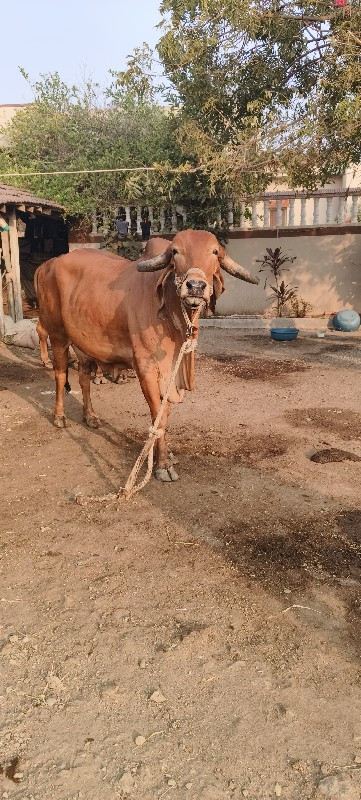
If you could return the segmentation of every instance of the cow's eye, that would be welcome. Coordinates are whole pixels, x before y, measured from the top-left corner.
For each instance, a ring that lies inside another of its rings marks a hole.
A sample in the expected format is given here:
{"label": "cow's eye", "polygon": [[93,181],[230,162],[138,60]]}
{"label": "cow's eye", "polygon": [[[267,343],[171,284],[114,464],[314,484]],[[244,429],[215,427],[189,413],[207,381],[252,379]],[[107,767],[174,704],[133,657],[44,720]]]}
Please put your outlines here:
{"label": "cow's eye", "polygon": [[213,249],[213,254],[218,255],[219,253],[218,249],[216,248]]}
{"label": "cow's eye", "polygon": [[178,254],[178,250],[175,248],[172,249],[172,254],[174,255]]}

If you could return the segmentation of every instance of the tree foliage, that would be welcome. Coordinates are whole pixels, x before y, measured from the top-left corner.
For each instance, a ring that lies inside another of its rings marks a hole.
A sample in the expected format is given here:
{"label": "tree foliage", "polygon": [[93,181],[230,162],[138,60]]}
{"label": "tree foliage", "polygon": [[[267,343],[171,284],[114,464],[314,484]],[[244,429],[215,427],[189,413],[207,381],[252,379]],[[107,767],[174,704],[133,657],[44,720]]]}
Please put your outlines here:
{"label": "tree foliage", "polygon": [[[361,9],[357,0],[347,0],[347,7],[336,7],[333,0],[161,0],[162,20],[158,52],[167,82],[166,88],[157,82],[155,57],[146,44],[135,50],[123,72],[110,72],[108,85],[102,89],[91,81],[68,87],[57,73],[43,75],[33,84],[34,102],[16,115],[9,128],[10,149],[0,152],[0,172],[57,172],[84,170],[84,174],[12,178],[7,181],[56,200],[65,206],[68,213],[89,216],[94,208],[111,215],[116,207],[127,202],[157,205],[175,203],[187,206],[189,224],[204,227],[227,214],[227,198],[260,191],[279,175],[286,175],[291,185],[313,188],[361,159]],[[118,169],[155,166],[155,171],[92,173],[86,170]]]}
{"label": "tree foliage", "polygon": [[[163,0],[161,7],[164,15],[163,32],[158,49],[187,129],[190,118],[197,129],[199,148],[208,133],[213,146],[213,159],[207,162],[225,166],[229,184],[242,191],[267,183],[277,173],[287,174],[292,184],[311,187],[326,180],[352,162],[359,162],[361,154],[361,11],[359,2],[349,0],[345,7],[336,7],[334,0],[227,0]],[[210,155],[208,143],[203,149],[204,156]]]}
{"label": "tree foliage", "polygon": [[89,82],[82,86],[67,86],[57,73],[42,76],[34,85],[34,102],[15,116],[7,131],[11,147],[0,152],[0,172],[56,172],[144,167],[159,163],[164,166],[157,174],[142,172],[87,173],[75,175],[30,176],[26,178],[9,178],[8,182],[33,191],[39,195],[52,198],[65,206],[69,213],[88,215],[97,207],[104,213],[113,213],[116,207],[129,201],[161,202],[168,201],[172,183],[172,174],[168,180],[167,168],[174,165],[175,148],[172,136],[172,120],[152,99],[146,89],[147,79],[142,77],[138,92],[123,83],[123,76],[112,73],[106,90],[101,92],[96,84]]}

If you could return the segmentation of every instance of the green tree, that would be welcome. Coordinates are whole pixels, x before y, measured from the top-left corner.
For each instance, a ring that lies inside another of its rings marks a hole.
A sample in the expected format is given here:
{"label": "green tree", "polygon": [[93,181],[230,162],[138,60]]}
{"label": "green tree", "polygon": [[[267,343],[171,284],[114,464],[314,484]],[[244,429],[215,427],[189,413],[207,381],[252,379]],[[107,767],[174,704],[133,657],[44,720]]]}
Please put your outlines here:
{"label": "green tree", "polygon": [[[174,166],[175,149],[171,117],[152,100],[151,92],[146,90],[146,78],[142,79],[142,87],[136,92],[134,87],[127,86],[122,75],[112,73],[106,90],[101,92],[98,85],[88,82],[83,86],[67,86],[57,73],[42,75],[33,86],[34,102],[17,114],[6,131],[11,145],[0,153],[0,172],[64,172],[85,170],[84,174],[61,174],[57,175],[2,178],[10,183],[33,191],[41,196],[49,197],[64,205],[69,214],[89,216],[94,209],[99,209],[103,214],[113,213],[114,208],[126,202],[144,201],[149,203],[169,201],[170,187],[175,178],[168,177],[167,169]],[[163,168],[156,172],[124,172],[92,173],[86,171],[151,166],[162,162]]]}
{"label": "green tree", "polygon": [[348,162],[360,160],[361,12],[359,3],[351,2],[344,8],[336,7],[334,0],[236,0],[163,0],[161,7],[164,17],[158,50],[167,76],[173,88],[173,101],[179,105],[185,129],[193,122],[193,135],[210,168],[224,173],[225,181],[238,191],[262,188],[276,172],[287,173],[292,183],[311,187],[343,168]]}

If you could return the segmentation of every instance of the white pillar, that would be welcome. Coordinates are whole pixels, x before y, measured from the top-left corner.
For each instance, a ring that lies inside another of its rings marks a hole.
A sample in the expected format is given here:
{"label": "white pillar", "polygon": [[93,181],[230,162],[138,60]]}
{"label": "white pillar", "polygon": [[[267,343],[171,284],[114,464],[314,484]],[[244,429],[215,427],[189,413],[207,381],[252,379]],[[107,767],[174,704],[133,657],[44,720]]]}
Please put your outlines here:
{"label": "white pillar", "polygon": [[257,206],[257,202],[255,199],[252,203],[252,228],[254,229],[258,228]]}
{"label": "white pillar", "polygon": [[338,218],[338,224],[344,224],[345,214],[345,198],[341,196],[339,197]]}
{"label": "white pillar", "polygon": [[10,246],[11,268],[11,276],[13,284],[14,298],[15,321],[23,320],[23,313],[21,291],[20,266],[18,237],[17,230],[17,220],[16,211],[14,208],[9,215],[9,238]]}
{"label": "white pillar", "polygon": [[234,222],[233,213],[233,204],[232,200],[229,200],[227,205],[228,205],[227,221],[228,221],[229,228],[232,229],[233,227],[233,220]]}
{"label": "white pillar", "polygon": [[97,218],[96,211],[93,211],[91,216],[92,224],[91,236],[97,236],[98,232],[97,223]]}
{"label": "white pillar", "polygon": [[359,198],[356,194],[352,196],[351,217],[351,223],[353,224],[357,224],[358,220],[358,202]]}
{"label": "white pillar", "polygon": [[161,207],[160,210],[160,232],[163,232],[165,227],[165,212],[164,207]]}
{"label": "white pillar", "polygon": [[129,225],[129,230],[131,226],[131,211],[130,206],[125,206],[125,210],[126,220],[127,221]]}
{"label": "white pillar", "polygon": [[150,223],[151,221],[151,226],[153,226],[154,219],[153,208],[152,206],[148,206],[148,216]]}
{"label": "white pillar", "polygon": [[243,201],[241,201],[240,206],[240,228],[243,229],[245,228],[245,202]]}
{"label": "white pillar", "polygon": [[294,227],[295,223],[295,198],[290,198],[289,203],[289,207],[288,226],[290,227]]}
{"label": "white pillar", "polygon": [[328,225],[332,224],[332,211],[333,197],[331,196],[327,196],[326,203],[326,224]]}
{"label": "white pillar", "polygon": [[216,216],[216,221],[217,225],[221,225],[222,218],[221,213],[220,211],[217,211]]}
{"label": "white pillar", "polygon": [[173,233],[177,232],[177,217],[176,210],[175,206],[172,206],[171,211],[171,232]]}
{"label": "white pillar", "polygon": [[141,234],[141,218],[142,220],[141,211],[141,206],[137,206],[137,232],[140,236]]}
{"label": "white pillar", "polygon": [[301,212],[300,225],[302,226],[306,226],[306,206],[307,198],[303,198],[305,197],[301,198]]}
{"label": "white pillar", "polygon": [[269,200],[267,199],[268,200],[264,200],[263,207],[263,227],[265,228],[269,228],[270,222],[269,204]]}
{"label": "white pillar", "polygon": [[276,226],[277,228],[282,227],[282,199],[278,197],[276,201]]}
{"label": "white pillar", "polygon": [[313,200],[314,204],[313,217],[313,225],[318,227],[319,223],[319,197],[314,196]]}

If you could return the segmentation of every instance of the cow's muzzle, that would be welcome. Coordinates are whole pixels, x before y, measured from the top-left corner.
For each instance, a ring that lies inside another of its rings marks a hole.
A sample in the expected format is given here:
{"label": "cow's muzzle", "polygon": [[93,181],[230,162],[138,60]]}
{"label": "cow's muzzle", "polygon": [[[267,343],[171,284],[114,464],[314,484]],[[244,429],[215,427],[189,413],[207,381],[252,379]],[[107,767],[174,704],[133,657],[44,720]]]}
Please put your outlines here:
{"label": "cow's muzzle", "polygon": [[212,289],[204,278],[206,277],[204,271],[192,269],[182,278],[175,278],[177,290],[181,300],[185,305],[191,308],[197,308],[203,303],[209,304]]}
{"label": "cow's muzzle", "polygon": [[208,285],[205,281],[199,280],[186,280],[185,283],[185,291],[180,293],[183,300],[186,305],[192,308],[197,308],[203,302],[207,302],[209,299],[208,294],[206,290]]}
{"label": "cow's muzzle", "polygon": [[206,281],[196,280],[187,280],[185,284],[187,291],[188,298],[189,297],[204,298],[205,292],[207,285]]}

